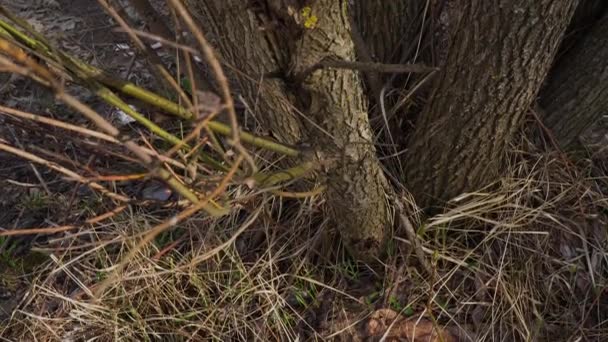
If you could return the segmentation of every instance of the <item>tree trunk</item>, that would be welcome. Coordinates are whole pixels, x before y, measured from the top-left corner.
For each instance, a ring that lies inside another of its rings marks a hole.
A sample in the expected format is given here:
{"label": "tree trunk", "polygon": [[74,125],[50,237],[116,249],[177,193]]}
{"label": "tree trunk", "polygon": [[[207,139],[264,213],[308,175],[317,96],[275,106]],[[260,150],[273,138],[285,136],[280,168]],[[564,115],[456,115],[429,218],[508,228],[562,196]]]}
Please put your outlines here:
{"label": "tree trunk", "polygon": [[[376,0],[354,1],[354,13],[356,28],[353,35],[359,61],[395,64],[416,63],[432,65],[432,37],[430,40],[432,19],[441,7],[442,0],[396,0],[392,1]],[[406,144],[407,138],[403,133],[410,124],[411,120],[420,110],[414,98],[425,97],[431,82],[421,85],[429,74],[381,74],[373,72],[364,72],[366,83],[366,93],[370,104],[369,108],[370,122],[374,131],[379,153],[383,155],[398,155],[402,147]],[[384,166],[399,179],[406,167],[398,157],[385,159]],[[411,96],[415,92],[417,96]]]}
{"label": "tree trunk", "polygon": [[563,40],[561,44],[556,62],[559,62],[561,58],[560,56],[571,49],[581,38],[585,36],[594,25],[603,15],[608,8],[608,1],[604,0],[579,0],[579,3],[568,26]]}
{"label": "tree trunk", "polygon": [[465,5],[455,1],[448,1],[439,19],[446,36],[447,53],[444,62],[440,61],[442,70],[435,80],[435,88],[418,121],[411,137],[405,159],[409,166],[406,177],[407,186],[422,207],[437,205],[464,192],[476,190],[488,184],[497,177],[510,139],[522,122],[522,118],[534,99],[553,59],[563,33],[575,8],[576,0],[535,0],[505,1],[471,0]]}
{"label": "tree trunk", "polygon": [[[358,59],[363,62],[374,62],[398,64],[407,62],[410,53],[415,50],[418,35],[421,30],[421,24],[427,0],[396,0],[387,2],[382,0],[371,0],[367,1],[355,1],[353,11],[353,16],[356,26],[353,35]],[[379,101],[380,92],[385,82],[390,75],[382,75],[372,72],[366,72],[365,76],[367,81],[369,98],[374,99],[377,105]]]}
{"label": "tree trunk", "polygon": [[604,15],[594,26],[561,60],[552,71],[546,85],[541,93],[540,105],[545,111],[544,123],[552,131],[560,146],[566,147],[570,144],[591,125],[608,112],[608,15]]}
{"label": "tree trunk", "polygon": [[214,44],[225,63],[225,68],[237,83],[239,90],[255,113],[260,113],[259,117],[263,126],[282,142],[293,144],[299,142],[303,139],[303,133],[300,121],[293,105],[288,97],[285,82],[277,78],[265,78],[269,74],[286,67],[288,61],[287,57],[282,53],[279,38],[270,28],[272,18],[264,17],[265,14],[254,10],[248,6],[248,1],[228,0],[188,0],[189,9],[198,20],[205,33],[209,35]]}
{"label": "tree trunk", "polygon": [[[284,142],[299,142],[304,135],[317,150],[316,156],[326,167],[323,174],[327,175],[327,202],[332,211],[332,216],[346,243],[360,258],[368,260],[378,255],[389,220],[389,212],[385,194],[387,183],[377,159],[367,115],[367,107],[360,77],[356,71],[341,69],[318,69],[296,84],[277,79],[262,78],[269,73],[291,76],[305,75],[311,67],[325,59],[355,61],[355,49],[351,34],[348,1],[322,0],[312,1],[307,11],[294,5],[294,0],[273,0],[249,2],[240,0],[189,0],[190,9],[199,19],[205,31],[215,37],[216,45],[223,60],[238,82],[242,91],[251,104],[257,103],[257,111],[265,126]],[[293,80],[300,77],[286,77]],[[253,7],[246,3],[256,3]]]}

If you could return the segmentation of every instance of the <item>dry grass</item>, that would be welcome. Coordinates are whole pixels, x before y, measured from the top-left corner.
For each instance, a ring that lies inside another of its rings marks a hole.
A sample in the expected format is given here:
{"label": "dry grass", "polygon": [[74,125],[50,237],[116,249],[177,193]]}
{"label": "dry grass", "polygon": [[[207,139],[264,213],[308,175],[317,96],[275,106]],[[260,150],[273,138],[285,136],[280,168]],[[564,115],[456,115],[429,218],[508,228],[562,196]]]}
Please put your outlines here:
{"label": "dry grass", "polygon": [[[19,340],[69,340],[69,336],[99,340],[274,340],[323,339],[371,313],[375,307],[390,307],[407,315],[423,313],[442,325],[458,326],[479,341],[504,340],[605,340],[607,328],[606,198],[602,193],[605,179],[592,174],[597,171],[590,162],[574,165],[553,153],[514,152],[508,175],[499,182],[500,189],[472,194],[456,202],[447,213],[416,223],[425,251],[435,271],[431,276],[417,272],[416,258],[407,255],[408,240],[395,233],[393,251],[386,266],[386,274],[375,277],[337,252],[330,226],[322,220],[323,204],[319,199],[289,200],[270,195],[255,196],[245,187],[233,187],[230,194],[243,206],[224,219],[211,219],[202,215],[189,219],[136,254],[107,292],[97,300],[91,296],[95,287],[136,243],[138,235],[171,213],[140,211],[123,212],[109,221],[54,238],[38,247],[51,255],[51,260],[39,269],[26,299],[1,334]],[[253,214],[258,216],[232,244],[208,258],[208,252],[231,238]]]}
{"label": "dry grass", "polygon": [[[328,210],[318,190],[293,194],[294,188],[252,188],[244,172],[225,178],[225,173],[213,171],[191,155],[157,155],[170,150],[145,129],[133,136],[131,150],[144,151],[144,157],[125,153],[126,142],[110,128],[104,133],[88,131],[66,136],[61,122],[70,121],[63,106],[54,117],[39,121],[26,112],[16,116],[1,110],[6,138],[0,141],[24,157],[31,151],[28,163],[9,158],[3,174],[16,174],[18,188],[42,188],[33,195],[18,194],[22,204],[5,220],[16,222],[43,207],[48,209],[29,225],[48,225],[50,230],[30,230],[32,249],[48,257],[21,281],[27,291],[7,322],[0,327],[0,339],[26,341],[156,341],[245,340],[282,341],[338,339],[347,341],[361,339],[360,331],[376,308],[389,308],[415,320],[423,318],[458,333],[464,341],[554,341],[608,340],[607,175],[601,160],[546,151],[523,138],[514,146],[502,178],[487,189],[455,199],[442,214],[428,218],[416,216],[411,201],[402,199],[421,243],[413,249],[403,228],[396,229],[388,245],[382,271],[354,262],[340,244],[338,233],[324,215]],[[124,183],[139,172],[155,175],[157,164],[142,161],[147,155],[181,181],[187,179],[192,165],[197,166],[194,178],[206,182],[185,182],[187,190],[202,196],[217,190],[216,200],[231,208],[226,216],[216,217],[197,211],[177,222],[183,207],[132,200]],[[229,154],[210,142],[204,147],[236,170],[245,158],[252,169],[276,170],[277,154],[237,145]],[[89,184],[92,179],[99,183],[95,193],[72,186],[74,180]],[[36,171],[47,167],[71,176],[69,180]],[[297,190],[314,190],[316,185],[301,179]],[[0,252],[4,252],[11,238],[0,239]],[[188,136],[189,131],[173,131],[178,136]]]}
{"label": "dry grass", "polygon": [[[131,259],[117,281],[98,299],[94,299],[92,291],[132,247],[136,240],[134,236],[145,232],[157,219],[158,213],[154,216],[144,212],[124,213],[99,227],[89,228],[50,240],[41,250],[51,254],[51,259],[40,272],[40,276],[34,281],[26,302],[14,315],[5,332],[20,340],[47,339],[64,340],[70,336],[96,337],[102,340],[166,340],[169,336],[182,338],[249,339],[255,337],[266,339],[295,338],[294,330],[298,321],[295,309],[289,306],[298,304],[292,296],[308,297],[307,292],[315,287],[304,280],[311,273],[310,251],[299,244],[313,245],[314,241],[306,241],[306,230],[283,229],[279,223],[271,219],[269,214],[280,201],[275,198],[258,203],[250,203],[260,209],[235,211],[232,216],[216,221],[204,216],[192,218],[172,231],[165,233]],[[219,253],[200,258],[232,237],[235,231],[254,214],[257,220],[249,222],[248,231]],[[289,217],[289,221],[309,225],[310,218],[303,214],[296,217]]]}
{"label": "dry grass", "polygon": [[[424,227],[427,249],[437,263],[438,274],[442,277],[432,286],[435,305],[443,317],[452,319],[455,324],[469,323],[476,327],[478,340],[584,340],[602,340],[607,338],[606,295],[607,266],[606,259],[606,197],[602,192],[605,187],[605,178],[596,178],[592,164],[574,165],[563,156],[549,153],[515,151],[507,175],[499,182],[499,189],[464,196],[447,213],[431,218]],[[522,144],[526,151],[535,151],[534,145]]]}

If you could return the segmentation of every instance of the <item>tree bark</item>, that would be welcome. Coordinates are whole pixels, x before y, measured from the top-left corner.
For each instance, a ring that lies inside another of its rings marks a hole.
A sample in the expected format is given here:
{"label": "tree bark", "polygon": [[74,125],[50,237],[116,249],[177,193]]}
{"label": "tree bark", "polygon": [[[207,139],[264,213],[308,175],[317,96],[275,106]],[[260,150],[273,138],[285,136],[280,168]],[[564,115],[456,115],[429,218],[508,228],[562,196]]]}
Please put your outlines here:
{"label": "tree bark", "polygon": [[[395,64],[414,63],[433,65],[432,52],[432,19],[444,0],[396,0],[392,1],[374,0],[354,1],[353,11],[356,30],[352,33],[359,61]],[[364,72],[366,93],[369,100],[369,111],[370,121],[375,134],[378,151],[381,155],[397,155],[406,143],[411,120],[420,112],[421,108],[417,104],[416,97],[424,98],[430,87],[430,81],[421,86],[428,74],[399,74]],[[389,158],[382,163],[398,180],[405,167],[397,157]],[[417,96],[411,96],[415,92]]]}
{"label": "tree bark", "polygon": [[562,43],[561,44],[556,62],[559,62],[560,56],[571,49],[581,38],[585,36],[598,20],[601,19],[608,8],[608,1],[602,0],[579,0],[579,3],[568,26]]}
{"label": "tree bark", "polygon": [[392,1],[374,0],[355,1],[354,15],[359,33],[369,52],[372,61],[384,63],[405,63],[409,56],[406,52],[411,52],[416,45],[421,29],[425,8],[434,6],[427,4],[429,0],[396,0]]}
{"label": "tree bark", "polygon": [[[304,75],[311,67],[324,60],[355,61],[355,49],[351,34],[348,1],[320,0],[310,2],[306,14],[296,1],[286,0],[255,1],[255,7],[248,6],[243,0],[189,0],[191,11],[198,16],[205,31],[215,36],[220,55],[233,74],[250,103],[258,103],[257,110],[264,123],[284,142],[300,141],[304,135],[315,148],[316,157],[325,167],[323,174],[327,176],[327,200],[333,220],[340,231],[346,244],[361,259],[370,260],[379,254],[389,220],[389,212],[385,194],[387,183],[377,159],[367,115],[367,107],[360,77],[356,71],[343,69],[318,69],[296,84],[277,79],[262,79],[261,75],[276,73],[288,76]],[[305,117],[297,116],[298,109]]]}
{"label": "tree bark", "polygon": [[552,71],[546,85],[541,92],[540,104],[545,113],[544,124],[551,130],[560,146],[565,148],[569,145],[590,126],[608,112],[608,15],[604,15],[594,26],[561,60]]}
{"label": "tree bark", "polygon": [[[416,43],[415,36],[420,28],[416,26],[421,9],[427,1],[423,0],[410,1],[406,0],[397,0],[388,2],[380,0],[371,0],[367,1],[355,1],[353,8],[353,18],[355,25],[353,36],[358,59],[367,63],[373,62],[388,63],[405,63],[409,45]],[[367,81],[369,97],[374,99],[378,104],[381,90],[384,85],[385,76],[372,72],[366,72],[365,77]]]}
{"label": "tree bark", "polygon": [[287,92],[285,82],[277,78],[264,78],[269,74],[286,67],[288,60],[281,49],[284,45],[280,38],[271,28],[271,18],[260,12],[248,6],[249,1],[227,0],[188,0],[189,9],[213,42],[224,62],[227,70],[233,77],[241,93],[255,113],[260,113],[259,118],[262,124],[266,128],[280,141],[291,144],[299,142],[304,138],[301,123]]}
{"label": "tree bark", "polygon": [[575,8],[577,0],[538,0],[502,1],[472,0],[465,3],[458,1],[448,1],[439,19],[447,34],[445,61],[441,63],[442,72],[435,79],[435,88],[418,121],[411,137],[405,159],[409,167],[406,174],[406,183],[421,207],[438,205],[464,192],[476,190],[486,185],[498,176],[510,138],[522,122],[523,115],[532,103],[551,64],[562,36]]}

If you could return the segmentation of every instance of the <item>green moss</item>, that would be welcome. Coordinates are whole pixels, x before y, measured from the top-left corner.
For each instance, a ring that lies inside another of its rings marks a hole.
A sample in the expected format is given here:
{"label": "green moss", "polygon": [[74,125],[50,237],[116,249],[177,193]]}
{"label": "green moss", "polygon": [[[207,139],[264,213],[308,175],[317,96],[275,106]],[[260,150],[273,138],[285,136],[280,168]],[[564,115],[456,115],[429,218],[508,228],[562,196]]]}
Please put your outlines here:
{"label": "green moss", "polygon": [[0,289],[7,290],[12,293],[16,293],[18,288],[23,282],[25,276],[34,272],[37,268],[48,260],[48,256],[42,253],[31,251],[25,255],[21,256],[17,256],[12,253],[13,248],[9,245],[13,243],[8,241],[9,248],[0,254]]}
{"label": "green moss", "polygon": [[29,210],[38,210],[43,209],[48,207],[49,201],[48,197],[42,192],[38,191],[34,191],[23,197],[21,199],[19,206],[24,209]]}

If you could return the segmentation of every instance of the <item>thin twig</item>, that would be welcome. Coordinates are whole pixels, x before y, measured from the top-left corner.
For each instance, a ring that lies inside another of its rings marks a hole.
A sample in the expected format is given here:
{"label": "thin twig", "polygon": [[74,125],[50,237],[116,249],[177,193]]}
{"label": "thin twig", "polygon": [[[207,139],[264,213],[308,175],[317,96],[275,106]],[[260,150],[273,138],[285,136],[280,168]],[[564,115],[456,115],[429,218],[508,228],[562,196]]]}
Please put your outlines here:
{"label": "thin twig", "polygon": [[374,63],[359,62],[355,61],[331,60],[325,60],[327,61],[322,61],[314,65],[303,71],[295,77],[296,82],[303,82],[311,74],[316,71],[323,68],[329,68],[344,69],[357,70],[365,72],[386,73],[430,73],[438,70],[438,68],[428,66],[421,64],[396,64]]}
{"label": "thin twig", "polygon": [[218,59],[213,49],[198,26],[194,23],[193,19],[183,5],[180,0],[170,0],[173,7],[178,13],[193,34],[212,70],[220,89],[224,104],[228,113],[231,125],[231,143],[237,150],[240,154],[244,156],[252,168],[253,172],[257,172],[257,167],[252,157],[240,143],[240,131],[233,100],[228,80]]}
{"label": "thin twig", "polygon": [[[196,57],[200,57],[200,53],[195,49],[189,46],[177,43],[158,35],[139,30],[131,28],[131,31],[137,35],[143,38],[155,41],[172,48],[184,51],[189,53]],[[121,28],[117,28],[116,31],[119,32],[125,32],[125,30]]]}
{"label": "thin twig", "polygon": [[[36,177],[45,191],[48,196],[52,196],[52,193],[48,187],[46,182],[43,178],[38,169],[34,164],[30,162],[29,164]],[[23,145],[15,133],[13,128],[9,126],[9,130],[18,147],[23,150],[25,149]]]}
{"label": "thin twig", "polygon": [[32,162],[40,164],[63,174],[73,180],[87,185],[93,189],[99,191],[104,195],[110,198],[124,202],[128,202],[132,199],[110,191],[100,184],[93,182],[89,182],[84,178],[76,173],[62,166],[42,158],[20,149],[8,145],[4,139],[0,139],[0,151],[4,151],[18,156]]}
{"label": "thin twig", "polygon": [[[45,124],[74,132],[83,135],[92,137],[116,144],[122,144],[119,140],[111,136],[97,131],[91,130],[81,126],[69,124],[58,120],[53,119],[40,115],[25,112],[12,108],[7,107],[0,105],[0,114],[2,114],[17,117]],[[173,159],[164,156],[149,148],[142,147],[143,151],[152,157],[157,158],[163,162],[182,169],[185,169],[185,165]]]}
{"label": "thin twig", "polygon": [[167,220],[147,231],[141,241],[132,249],[128,253],[119,264],[114,267],[112,273],[97,286],[95,292],[95,298],[99,299],[100,297],[116,279],[118,275],[144,246],[150,242],[157,236],[169,228],[174,226],[203,209],[216,196],[224,192],[228,184],[238,169],[244,157],[239,156],[232,168],[220,183],[213,193],[175,216]]}
{"label": "thin twig", "polygon": [[304,192],[288,192],[284,191],[276,190],[271,191],[273,194],[279,196],[289,198],[296,198],[298,199],[303,198],[307,198],[312,197],[318,195],[322,193],[328,188],[324,185],[322,185],[317,187],[312,190]]}
{"label": "thin twig", "polygon": [[405,230],[407,236],[413,248],[418,260],[424,269],[428,276],[433,274],[433,269],[430,264],[426,257],[422,248],[416,232],[411,222],[407,216],[405,209],[403,205],[399,199],[395,195],[394,203],[397,209],[397,214],[399,217],[399,221],[401,225]]}
{"label": "thin twig", "polygon": [[166,69],[158,55],[149,46],[142,42],[138,35],[134,33],[130,26],[108,2],[107,0],[98,0],[98,2],[106,11],[121,27],[141,52],[147,55],[149,61],[152,66],[162,77],[169,87],[170,87],[179,95],[181,100],[185,102],[188,107],[192,105],[191,101],[177,82]]}
{"label": "thin twig", "polygon": [[[69,231],[82,226],[83,225],[66,225],[66,226],[38,228],[15,229],[9,230],[0,230],[0,236],[20,236],[25,235],[48,234],[53,234],[61,232]],[[129,206],[126,205],[122,205],[110,211],[92,218],[86,220],[83,224],[94,224],[100,222],[117,214],[121,212]]]}

